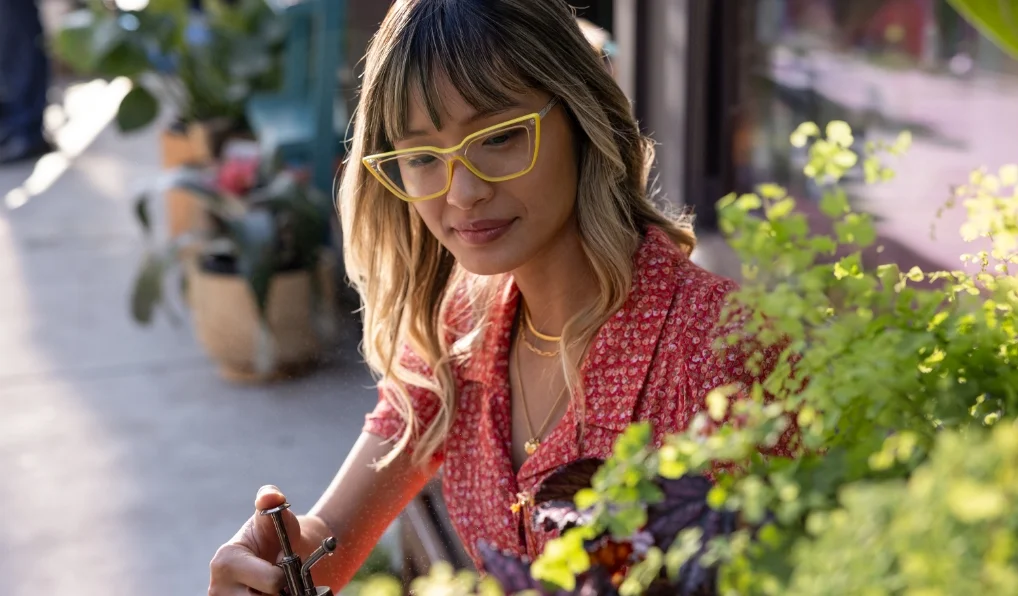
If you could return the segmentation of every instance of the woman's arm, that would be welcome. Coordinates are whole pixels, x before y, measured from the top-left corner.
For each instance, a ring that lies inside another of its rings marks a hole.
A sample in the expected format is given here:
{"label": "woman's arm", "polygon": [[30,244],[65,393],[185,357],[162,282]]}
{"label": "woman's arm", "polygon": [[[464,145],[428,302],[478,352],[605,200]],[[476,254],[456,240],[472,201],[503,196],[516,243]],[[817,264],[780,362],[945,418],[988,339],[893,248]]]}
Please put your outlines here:
{"label": "woman's arm", "polygon": [[412,465],[410,453],[405,451],[389,465],[378,471],[370,465],[387,454],[391,447],[385,440],[371,433],[363,432],[330,485],[308,514],[300,517],[301,533],[300,555],[306,558],[329,534],[337,539],[337,548],[335,553],[315,566],[314,574],[318,583],[327,582],[335,593],[348,583],[391,523],[434,475],[439,465],[438,461],[426,468]]}

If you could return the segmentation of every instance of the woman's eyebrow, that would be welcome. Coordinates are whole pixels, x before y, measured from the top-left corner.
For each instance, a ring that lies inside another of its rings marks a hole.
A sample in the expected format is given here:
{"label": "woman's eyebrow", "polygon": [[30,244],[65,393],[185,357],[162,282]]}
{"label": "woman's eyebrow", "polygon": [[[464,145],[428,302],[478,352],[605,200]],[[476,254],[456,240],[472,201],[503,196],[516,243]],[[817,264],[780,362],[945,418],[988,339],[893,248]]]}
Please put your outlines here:
{"label": "woman's eyebrow", "polygon": [[[517,102],[512,102],[499,106],[477,111],[458,123],[461,126],[468,126],[486,118],[503,113],[512,109],[520,107]],[[404,141],[415,138],[426,136],[431,133],[417,129],[409,129],[397,142]]]}

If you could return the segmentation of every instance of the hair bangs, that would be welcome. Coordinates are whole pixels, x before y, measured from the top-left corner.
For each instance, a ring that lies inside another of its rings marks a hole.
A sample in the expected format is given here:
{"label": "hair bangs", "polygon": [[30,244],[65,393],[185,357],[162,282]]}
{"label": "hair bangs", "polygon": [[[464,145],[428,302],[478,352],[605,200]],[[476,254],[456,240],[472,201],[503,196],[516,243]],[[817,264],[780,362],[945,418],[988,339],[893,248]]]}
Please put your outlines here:
{"label": "hair bangs", "polygon": [[512,56],[518,53],[497,26],[497,16],[468,2],[452,2],[436,5],[419,4],[407,13],[401,42],[390,52],[381,72],[385,134],[390,144],[402,138],[409,128],[409,115],[412,102],[420,101],[436,129],[442,129],[442,114],[446,113],[439,82],[448,82],[472,108],[478,111],[493,111],[512,105],[514,94],[520,94],[535,86],[534,80],[515,66]]}

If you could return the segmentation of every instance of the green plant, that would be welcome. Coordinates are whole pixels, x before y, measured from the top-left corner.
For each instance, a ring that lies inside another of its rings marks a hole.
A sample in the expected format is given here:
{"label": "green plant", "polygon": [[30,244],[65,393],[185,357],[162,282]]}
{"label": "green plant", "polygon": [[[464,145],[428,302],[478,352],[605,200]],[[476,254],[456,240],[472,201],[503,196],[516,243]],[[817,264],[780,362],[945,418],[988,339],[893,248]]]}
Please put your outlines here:
{"label": "green plant", "polygon": [[242,121],[244,104],[252,92],[277,88],[279,83],[282,43],[286,33],[285,21],[268,7],[264,0],[203,0],[203,16],[192,13],[186,0],[152,0],[140,11],[122,11],[100,0],[90,0],[88,7],[71,14],[56,35],[54,52],[72,68],[82,74],[111,78],[125,76],[135,84],[119,106],[116,122],[121,131],[137,130],[148,125],[156,118],[161,100],[169,102],[180,122],[202,121],[219,118],[234,122]]}
{"label": "green plant", "polygon": [[[300,270],[316,273],[320,257],[329,233],[333,208],[328,198],[287,171],[281,171],[258,183],[242,196],[225,190],[216,175],[217,169],[184,168],[176,174],[172,186],[183,189],[199,201],[208,218],[208,227],[175,238],[164,246],[155,246],[149,210],[150,197],[147,193],[137,199],[135,212],[148,241],[148,249],[136,277],[131,296],[131,314],[136,322],[146,325],[151,323],[157,309],[162,308],[173,317],[166,298],[165,281],[185,259],[196,258],[198,268],[221,274],[240,275],[249,286],[261,319],[262,344],[266,344],[271,336],[266,318],[271,282],[277,273]],[[314,302],[311,306],[316,325],[328,324],[318,316],[323,312],[317,274],[311,278]],[[272,367],[271,359],[258,359],[259,373]]]}

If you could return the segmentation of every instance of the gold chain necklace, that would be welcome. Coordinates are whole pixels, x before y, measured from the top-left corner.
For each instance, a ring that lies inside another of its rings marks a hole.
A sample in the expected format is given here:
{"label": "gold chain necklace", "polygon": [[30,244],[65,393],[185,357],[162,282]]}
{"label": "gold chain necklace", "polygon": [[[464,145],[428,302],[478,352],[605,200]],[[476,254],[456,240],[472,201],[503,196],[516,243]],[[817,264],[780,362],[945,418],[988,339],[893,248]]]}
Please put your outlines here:
{"label": "gold chain necklace", "polygon": [[561,341],[562,336],[553,336],[541,333],[534,326],[529,313],[529,310],[524,303],[523,310],[523,318],[530,332],[536,337],[547,342],[555,343]]}
{"label": "gold chain necklace", "polygon": [[531,343],[524,333],[520,332],[520,336],[526,349],[539,356],[546,357],[552,357],[556,356],[560,353],[558,349],[551,351],[542,350]]}
{"label": "gold chain necklace", "polygon": [[520,368],[521,352],[517,346],[517,352],[515,360],[515,370],[519,386],[520,394],[520,400],[523,406],[526,424],[531,437],[524,445],[524,450],[528,456],[533,455],[537,450],[541,443],[541,438],[544,434],[549,424],[563,397],[566,393],[564,387],[557,398],[543,423],[539,432],[535,433],[532,426],[531,419],[523,386],[523,379]]}

